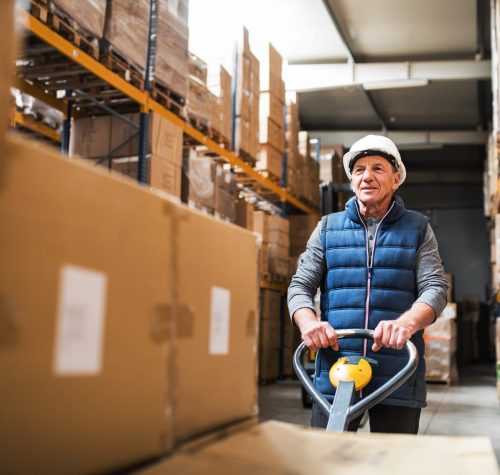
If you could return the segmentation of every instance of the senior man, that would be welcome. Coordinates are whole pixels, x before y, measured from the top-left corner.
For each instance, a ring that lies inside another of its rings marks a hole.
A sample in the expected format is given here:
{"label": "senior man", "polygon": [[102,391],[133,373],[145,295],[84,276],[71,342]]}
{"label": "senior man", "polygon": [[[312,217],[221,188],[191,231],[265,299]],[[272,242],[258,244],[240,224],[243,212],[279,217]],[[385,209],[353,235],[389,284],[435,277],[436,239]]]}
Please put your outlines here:
{"label": "senior man", "polygon": [[[423,329],[432,323],[445,307],[447,284],[435,237],[426,217],[416,212],[405,209],[402,199],[394,193],[406,178],[406,170],[396,145],[386,136],[368,135],[356,142],[343,157],[344,169],[351,182],[355,196],[346,203],[345,211],[334,213],[323,217],[310,238],[288,290],[288,305],[293,322],[298,326],[305,344],[312,350],[319,350],[316,360],[314,385],[328,400],[333,401],[335,390],[329,382],[328,371],[338,357],[357,354],[377,359],[378,364],[373,367],[373,377],[368,386],[361,391],[360,397],[364,397],[383,384],[404,366],[407,360],[407,353],[401,350],[409,338],[416,345],[419,355],[418,368],[412,377],[387,398],[369,410],[371,432],[409,433],[415,435],[418,431],[421,408],[426,406],[425,370]],[[354,339],[338,340],[335,329],[374,328],[374,341]],[[312,427],[326,427],[327,418],[318,407],[313,406],[311,422]],[[319,287],[321,291],[321,320],[316,316],[313,300]],[[361,416],[350,423],[349,430],[357,431],[360,421]]]}

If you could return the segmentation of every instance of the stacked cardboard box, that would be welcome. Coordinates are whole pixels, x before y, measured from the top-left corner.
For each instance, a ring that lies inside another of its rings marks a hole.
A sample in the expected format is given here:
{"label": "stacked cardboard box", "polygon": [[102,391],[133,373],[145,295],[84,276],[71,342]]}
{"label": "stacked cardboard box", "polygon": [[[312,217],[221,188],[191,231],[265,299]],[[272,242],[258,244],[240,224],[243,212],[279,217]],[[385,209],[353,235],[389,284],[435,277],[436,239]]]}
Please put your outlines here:
{"label": "stacked cardboard box", "polygon": [[[189,0],[159,0],[157,8],[157,24],[154,75],[155,81],[183,98],[187,98],[188,88],[188,43],[189,39],[188,18]],[[145,72],[149,29],[150,4],[149,0],[114,0],[108,3],[107,18],[107,27],[104,34],[112,49],[141,71]]]}
{"label": "stacked cardboard box", "polygon": [[289,254],[289,224],[288,220],[277,215],[272,215],[259,210],[254,213],[254,231],[260,234],[262,238],[261,274],[270,274],[288,277],[290,265]]}
{"label": "stacked cardboard box", "polygon": [[320,194],[319,190],[320,176],[319,163],[311,157],[311,147],[309,141],[309,134],[304,131],[299,131],[300,126],[299,121],[298,105],[297,101],[289,98],[287,106],[287,112],[286,119],[287,123],[286,142],[287,164],[287,187],[293,195],[300,197],[315,207],[319,208]]}
{"label": "stacked cardboard box", "polygon": [[234,174],[229,167],[230,166],[219,164],[216,170],[216,192],[215,215],[220,218],[234,223],[236,220],[236,205],[238,197],[238,189]]}
{"label": "stacked cardboard box", "polygon": [[51,0],[50,5],[51,9],[71,19],[71,24],[83,28],[84,31],[98,39],[103,38],[106,10],[106,0],[89,0],[81,2],[75,2],[71,0]]}
{"label": "stacked cardboard box", "polygon": [[[207,64],[193,54],[190,54],[189,65],[188,91],[186,103],[186,113],[189,119],[202,126],[208,127],[210,121],[211,105],[211,95],[207,87]],[[217,117],[217,110],[215,114]]]}
{"label": "stacked cardboard box", "polygon": [[189,183],[189,192],[188,201],[191,206],[201,209],[220,218],[234,223],[236,219],[236,204],[238,192],[237,184],[234,176],[229,167],[223,165],[213,157],[206,155],[206,151],[204,147],[191,147],[189,150],[189,162],[187,174]]}
{"label": "stacked cardboard box", "polygon": [[[98,116],[73,119],[71,129],[69,150],[71,155],[75,155],[96,160],[108,155],[112,156],[111,165],[108,159],[102,165],[133,178],[137,178],[138,151],[139,147],[138,137],[133,138],[121,147],[117,148],[123,142],[134,135],[138,130],[129,123],[139,124],[139,114],[128,114],[124,116],[130,123],[114,116]],[[149,185],[179,197],[181,184],[182,148],[183,135],[181,129],[170,121],[155,113],[151,113],[149,125],[148,153],[149,171]]]}
{"label": "stacked cardboard box", "polygon": [[488,137],[487,150],[487,157],[485,169],[484,184],[485,191],[484,196],[484,210],[485,216],[490,217],[492,212],[492,207],[493,201],[498,191],[499,164],[498,155],[498,143],[499,139],[496,133],[492,132]]}
{"label": "stacked cardboard box", "polygon": [[335,145],[322,148],[320,152],[320,181],[324,183],[344,183],[348,181],[343,166],[343,151],[344,149],[342,144]]}
{"label": "stacked cardboard box", "polygon": [[[0,215],[2,226],[0,232],[0,293],[3,297],[0,366],[3,384],[0,396],[0,472],[68,474],[117,472],[165,453],[191,437],[257,414],[256,360],[258,300],[257,277],[257,243],[252,233],[196,212],[91,165],[86,160],[67,160],[46,149],[10,139],[2,153]],[[212,272],[200,272],[199,268],[209,268]]]}
{"label": "stacked cardboard box", "polygon": [[[214,105],[214,112],[211,108],[211,120],[210,127],[214,129],[221,134],[223,139],[229,147],[231,143],[232,127],[232,80],[231,76],[223,67],[218,65],[216,69],[209,69],[208,86],[211,93],[216,96],[218,107],[218,112],[219,116],[212,121],[212,114],[216,114],[216,109]],[[218,124],[218,128],[215,124]]]}
{"label": "stacked cardboard box", "polygon": [[456,364],[457,334],[456,324],[457,314],[457,307],[456,303],[448,303],[445,309],[433,324],[426,328],[424,333],[425,345],[426,371],[426,380],[431,381],[437,381],[449,383],[456,382],[458,375]]}
{"label": "stacked cardboard box", "polygon": [[236,218],[235,223],[247,229],[252,230],[254,229],[254,211],[255,213],[254,205],[250,202],[244,197],[239,197],[236,204]]}
{"label": "stacked cardboard box", "polygon": [[260,85],[259,74],[260,64],[257,58],[250,50],[248,29],[243,28],[243,34],[239,46],[239,52],[237,60],[238,65],[236,107],[235,142],[235,149],[238,155],[251,162],[255,162],[258,156],[259,148],[259,99]]}
{"label": "stacked cardboard box", "polygon": [[314,230],[317,226],[320,219],[319,215],[315,214],[306,214],[302,215],[292,215],[288,216],[290,232],[290,245],[291,267],[292,275],[296,269],[296,265],[298,258],[306,249],[307,242]]}
{"label": "stacked cardboard box", "polygon": [[287,165],[287,187],[294,196],[298,196],[302,185],[301,177],[302,171],[300,167],[301,164],[299,156],[298,145],[298,136],[300,129],[299,114],[298,97],[287,99],[286,130],[286,143]]}
{"label": "stacked cardboard box", "polygon": [[216,206],[216,174],[217,164],[213,159],[198,151],[196,147],[190,147],[188,153],[188,166],[186,172],[189,183],[188,202],[190,206],[198,208],[213,214]]}
{"label": "stacked cardboard box", "polygon": [[259,159],[257,163],[257,168],[266,171],[275,179],[280,180],[282,172],[282,156],[286,148],[285,141],[284,120],[285,86],[282,77],[282,58],[273,46],[269,43],[265,57],[261,62],[261,72],[260,85],[261,89],[260,100],[260,111],[259,134],[260,145]]}
{"label": "stacked cardboard box", "polygon": [[261,311],[259,323],[259,380],[267,382],[276,380],[279,375],[279,364],[281,337],[280,335],[281,293],[273,290],[261,289]]}

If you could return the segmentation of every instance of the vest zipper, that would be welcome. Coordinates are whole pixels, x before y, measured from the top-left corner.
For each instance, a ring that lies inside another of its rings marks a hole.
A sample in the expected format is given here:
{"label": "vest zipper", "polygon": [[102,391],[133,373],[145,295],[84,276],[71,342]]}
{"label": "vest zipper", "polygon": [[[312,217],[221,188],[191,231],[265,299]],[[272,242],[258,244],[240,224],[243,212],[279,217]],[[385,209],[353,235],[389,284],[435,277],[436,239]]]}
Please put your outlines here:
{"label": "vest zipper", "polygon": [[[356,209],[358,213],[359,218],[365,229],[365,241],[366,245],[367,265],[368,274],[367,283],[367,292],[365,304],[365,324],[364,328],[368,330],[369,322],[370,300],[371,284],[373,263],[376,241],[378,230],[384,219],[389,214],[393,207],[395,202],[394,201],[389,209],[378,224],[376,228],[372,246],[371,253],[370,254],[368,240],[369,240],[368,233],[368,229],[363,220],[360,214],[357,202],[356,203]],[[363,356],[367,357],[367,346],[368,340],[364,339]],[[363,398],[363,392],[364,391],[360,390],[360,398]]]}

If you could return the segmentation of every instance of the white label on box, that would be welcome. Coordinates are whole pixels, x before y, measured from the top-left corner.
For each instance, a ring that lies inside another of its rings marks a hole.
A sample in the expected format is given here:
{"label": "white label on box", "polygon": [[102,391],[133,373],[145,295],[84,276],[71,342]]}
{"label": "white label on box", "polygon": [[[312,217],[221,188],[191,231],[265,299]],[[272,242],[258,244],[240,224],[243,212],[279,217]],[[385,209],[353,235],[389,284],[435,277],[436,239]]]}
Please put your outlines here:
{"label": "white label on box", "polygon": [[103,333],[107,286],[107,277],[104,273],[83,268],[72,265],[64,265],[61,269],[60,275],[59,294],[55,349],[54,371],[56,375],[69,376],[96,375],[102,370],[102,359]]}
{"label": "white label on box", "polygon": [[227,355],[229,352],[229,335],[230,313],[230,290],[214,286],[211,290],[210,328],[209,341],[209,354],[220,355]]}

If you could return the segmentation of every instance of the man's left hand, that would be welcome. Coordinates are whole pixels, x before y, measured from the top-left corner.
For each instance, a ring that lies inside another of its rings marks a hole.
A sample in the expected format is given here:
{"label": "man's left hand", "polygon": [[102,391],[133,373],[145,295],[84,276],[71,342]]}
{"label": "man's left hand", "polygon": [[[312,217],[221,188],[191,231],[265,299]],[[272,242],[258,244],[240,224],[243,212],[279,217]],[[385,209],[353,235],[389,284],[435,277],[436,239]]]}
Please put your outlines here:
{"label": "man's left hand", "polygon": [[404,322],[400,320],[389,320],[385,321],[381,321],[374,330],[374,342],[372,346],[372,351],[379,351],[381,347],[397,349],[399,350],[404,347],[407,341],[412,335],[412,333],[408,325]]}

